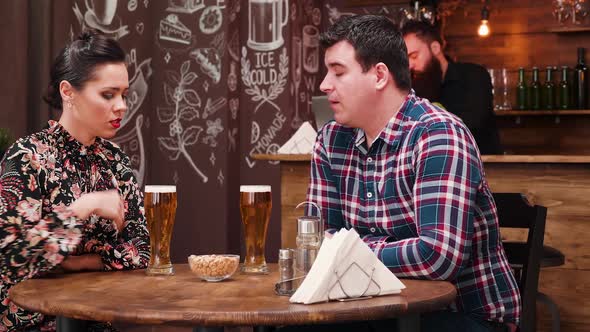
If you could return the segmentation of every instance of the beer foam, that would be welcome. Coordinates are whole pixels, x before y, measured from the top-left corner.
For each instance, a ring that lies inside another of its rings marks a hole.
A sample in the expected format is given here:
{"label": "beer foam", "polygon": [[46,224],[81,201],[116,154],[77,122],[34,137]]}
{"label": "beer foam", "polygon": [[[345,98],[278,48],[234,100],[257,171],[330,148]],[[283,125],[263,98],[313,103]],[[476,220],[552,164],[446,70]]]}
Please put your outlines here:
{"label": "beer foam", "polygon": [[271,186],[269,185],[241,185],[240,188],[240,192],[271,192]]}
{"label": "beer foam", "polygon": [[154,193],[167,193],[176,192],[176,186],[172,185],[146,185],[145,188],[145,192]]}

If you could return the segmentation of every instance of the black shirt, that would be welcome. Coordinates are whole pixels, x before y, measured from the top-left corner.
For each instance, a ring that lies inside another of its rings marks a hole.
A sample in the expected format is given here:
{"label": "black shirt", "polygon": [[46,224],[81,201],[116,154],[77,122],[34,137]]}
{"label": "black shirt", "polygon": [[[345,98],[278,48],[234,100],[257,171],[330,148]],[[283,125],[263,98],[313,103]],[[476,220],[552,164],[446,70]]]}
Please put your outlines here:
{"label": "black shirt", "polygon": [[486,69],[477,64],[449,62],[447,71],[442,86],[440,102],[447,110],[461,118],[473,135],[480,150],[480,154],[503,154],[501,146],[493,108],[493,100],[491,79]]}

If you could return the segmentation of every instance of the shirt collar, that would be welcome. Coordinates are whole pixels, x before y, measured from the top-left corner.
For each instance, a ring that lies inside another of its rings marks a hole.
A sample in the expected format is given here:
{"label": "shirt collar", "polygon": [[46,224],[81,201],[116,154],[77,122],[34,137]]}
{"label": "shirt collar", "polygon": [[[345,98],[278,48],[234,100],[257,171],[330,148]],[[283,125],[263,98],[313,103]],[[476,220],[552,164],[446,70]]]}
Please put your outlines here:
{"label": "shirt collar", "polygon": [[84,145],[77,140],[58,122],[53,120],[49,120],[48,124],[49,126],[48,130],[48,134],[54,135],[58,143],[59,144],[63,144],[63,146],[69,150],[74,151],[79,151],[80,155],[84,155],[91,154],[97,152],[102,144],[102,139],[98,137],[96,138],[94,143],[88,146]]}
{"label": "shirt collar", "polygon": [[449,61],[448,64],[447,70],[444,77],[443,84],[448,82],[461,80],[460,74],[457,65],[453,62]]}
{"label": "shirt collar", "polygon": [[[417,98],[413,89],[411,89],[397,112],[392,117],[377,137],[376,140],[380,139],[390,146],[395,147],[399,144],[399,139],[403,123],[407,110],[413,106],[417,99]],[[359,147],[365,142],[366,138],[364,130],[357,128],[355,130],[355,146]]]}

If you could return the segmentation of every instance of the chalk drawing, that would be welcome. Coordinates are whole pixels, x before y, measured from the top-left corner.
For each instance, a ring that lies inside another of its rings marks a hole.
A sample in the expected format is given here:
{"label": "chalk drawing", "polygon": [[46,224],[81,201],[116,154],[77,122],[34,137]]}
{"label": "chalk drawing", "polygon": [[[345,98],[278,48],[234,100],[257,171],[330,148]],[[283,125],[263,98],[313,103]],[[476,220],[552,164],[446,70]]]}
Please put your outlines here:
{"label": "chalk drawing", "polygon": [[191,125],[186,128],[182,126],[183,121],[190,121],[199,117],[198,107],[201,108],[201,100],[196,91],[187,87],[198,77],[195,72],[190,71],[190,59],[182,63],[179,73],[172,71],[166,71],[167,80],[164,84],[164,91],[167,107],[157,107],[157,112],[158,118],[161,123],[169,123],[169,136],[162,137],[158,137],[159,146],[162,151],[168,154],[169,159],[175,161],[182,155],[194,170],[200,177],[203,182],[207,182],[208,178],[197,166],[188,151],[188,147],[197,143],[201,134],[204,130],[201,126]]}
{"label": "chalk drawing", "polygon": [[231,114],[231,118],[234,120],[238,118],[237,117],[239,106],[239,98],[231,98],[229,102],[229,106]]}
{"label": "chalk drawing", "polygon": [[227,99],[224,97],[220,97],[213,101],[210,99],[212,98],[208,98],[204,109],[201,115],[202,120],[203,119],[207,119],[210,115],[212,115],[227,104]]}
{"label": "chalk drawing", "polygon": [[[251,96],[251,101],[259,102],[254,109],[255,114],[263,104],[267,103],[274,107],[279,112],[280,108],[274,101],[284,90],[287,80],[289,69],[289,59],[286,48],[283,48],[279,57],[278,72],[274,67],[274,54],[271,52],[260,52],[256,53],[256,61],[253,69],[247,55],[247,47],[242,47],[241,72],[242,81],[245,87],[245,92]],[[260,87],[262,86],[268,86],[268,89]]]}
{"label": "chalk drawing", "polygon": [[303,122],[299,114],[299,102],[298,98],[299,92],[299,88],[302,77],[302,43],[301,38],[297,36],[292,36],[292,45],[291,49],[292,53],[291,64],[293,87],[294,85],[295,107],[295,113],[293,118],[291,122],[291,128],[296,129],[300,127]]}
{"label": "chalk drawing", "polygon": [[143,34],[144,30],[145,27],[143,22],[140,22],[136,23],[136,31],[141,35]]}
{"label": "chalk drawing", "polygon": [[176,14],[168,14],[165,18],[160,21],[159,28],[159,37],[160,39],[187,45],[191,44],[192,32],[181,22]]}
{"label": "chalk drawing", "polygon": [[168,6],[165,11],[171,12],[175,12],[187,14],[191,14],[205,7],[204,0],[168,0]]}
{"label": "chalk drawing", "polygon": [[318,72],[319,66],[319,30],[315,26],[311,25],[305,25],[302,30],[303,42],[303,66],[306,72],[314,74]]}
{"label": "chalk drawing", "polygon": [[203,11],[199,20],[199,28],[202,33],[207,34],[212,34],[218,31],[222,24],[223,18],[222,11],[220,7],[216,6],[209,6]]}
{"label": "chalk drawing", "polygon": [[228,75],[227,83],[229,88],[231,92],[233,92],[237,90],[237,86],[238,80],[236,70],[236,63],[232,61],[231,63],[230,61],[230,72]]}
{"label": "chalk drawing", "polygon": [[237,128],[233,128],[229,130],[228,131],[228,136],[229,148],[229,152],[235,152],[237,148],[237,144],[236,139],[238,133],[238,129]]}
{"label": "chalk drawing", "polygon": [[136,10],[138,6],[138,1],[136,0],[129,0],[127,6],[128,11],[132,12]]}
{"label": "chalk drawing", "polygon": [[283,27],[286,26],[289,16],[289,11],[288,0],[248,0],[248,37],[247,44],[249,48],[259,51],[269,51],[277,49],[283,45],[284,41],[282,33]]}
{"label": "chalk drawing", "polygon": [[221,59],[218,52],[216,48],[199,48],[190,52],[190,56],[194,58],[199,65],[202,72],[212,79],[213,83],[218,84],[221,78]]}
{"label": "chalk drawing", "polygon": [[127,56],[127,62],[130,67],[134,67],[134,73],[129,82],[129,87],[130,85],[127,101],[127,111],[125,114],[121,124],[123,128],[137,112],[140,107],[143,103],[148,93],[149,87],[147,83],[152,74],[151,62],[151,58],[145,59],[138,65],[136,55],[136,49],[132,49],[130,53]]}
{"label": "chalk drawing", "polygon": [[116,14],[118,0],[85,0],[85,6],[86,10],[83,15],[76,2],[72,8],[82,30],[88,27],[101,30],[107,35],[115,39],[119,39],[128,34],[129,30],[128,26],[122,24],[122,21]]}
{"label": "chalk drawing", "polygon": [[234,0],[232,5],[231,5],[229,17],[231,23],[232,22],[235,20],[241,9],[241,5],[240,4],[241,0]]}
{"label": "chalk drawing", "polygon": [[330,23],[331,24],[332,24],[341,17],[353,16],[357,14],[351,12],[347,12],[341,13],[338,8],[334,7],[331,7],[328,3],[324,6],[327,8],[328,12],[328,19]]}
{"label": "chalk drawing", "polygon": [[239,50],[239,43],[240,45],[238,30],[237,30],[233,32],[233,33],[228,44],[228,51],[230,55],[234,61],[240,61]]}

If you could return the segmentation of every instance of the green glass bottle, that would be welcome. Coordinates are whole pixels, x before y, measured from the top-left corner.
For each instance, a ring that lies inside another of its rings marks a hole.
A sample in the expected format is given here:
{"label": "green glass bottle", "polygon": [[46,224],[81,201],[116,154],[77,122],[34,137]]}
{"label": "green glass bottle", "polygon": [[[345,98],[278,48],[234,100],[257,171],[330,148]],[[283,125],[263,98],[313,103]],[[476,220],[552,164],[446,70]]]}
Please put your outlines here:
{"label": "green glass bottle", "polygon": [[542,88],[542,97],[543,99],[542,106],[544,109],[551,110],[555,108],[555,85],[552,78],[553,67],[549,66],[546,69],[546,80]]}
{"label": "green glass bottle", "polygon": [[573,82],[574,98],[574,104],[576,109],[584,110],[588,108],[588,91],[589,83],[588,78],[589,70],[585,63],[585,48],[578,48],[578,60],[577,64],[574,68],[574,78]]}
{"label": "green glass bottle", "polygon": [[533,75],[532,82],[529,88],[529,104],[532,110],[539,110],[541,107],[541,85],[539,81],[539,70],[537,67],[533,67]]}
{"label": "green glass bottle", "polygon": [[519,79],[516,89],[517,87],[517,109],[521,110],[525,110],[529,108],[528,104],[527,87],[525,80],[525,71],[523,67],[519,67]]}
{"label": "green glass bottle", "polygon": [[569,69],[568,66],[562,66],[561,76],[561,80],[558,87],[559,93],[559,109],[568,109],[572,107],[571,98],[571,86],[568,80],[568,73]]}

